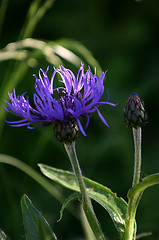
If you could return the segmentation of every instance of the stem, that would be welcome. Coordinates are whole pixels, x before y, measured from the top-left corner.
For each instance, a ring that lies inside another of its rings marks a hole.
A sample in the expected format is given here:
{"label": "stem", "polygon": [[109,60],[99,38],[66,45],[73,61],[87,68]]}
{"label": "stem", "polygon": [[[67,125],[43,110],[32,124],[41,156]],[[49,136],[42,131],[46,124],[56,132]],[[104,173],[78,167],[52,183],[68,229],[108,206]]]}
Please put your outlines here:
{"label": "stem", "polygon": [[135,150],[134,161],[134,171],[133,182],[132,186],[133,186],[139,183],[140,179],[141,165],[141,127],[136,128],[138,129],[133,128],[132,131],[133,129],[134,145]]}
{"label": "stem", "polygon": [[95,236],[89,224],[84,211],[82,205],[80,206],[81,214],[81,221],[84,231],[85,235],[85,239],[88,240],[96,240]]}
{"label": "stem", "polygon": [[136,196],[134,196],[130,199],[129,200],[127,211],[127,215],[125,227],[124,240],[135,240],[136,232],[136,226],[135,219],[137,207],[142,195],[142,193],[141,193]]}
{"label": "stem", "polygon": [[[136,231],[136,226],[135,228],[136,223],[135,222],[135,218],[137,207],[141,198],[143,192],[139,192],[138,194],[134,194],[128,195],[129,200],[128,204],[126,222],[125,229],[124,240],[131,240],[135,239]],[[133,128],[134,146],[135,151],[134,158],[134,171],[132,187],[136,185],[140,182],[141,164],[141,127],[136,128],[138,129]]]}
{"label": "stem", "polygon": [[87,194],[85,184],[82,175],[79,163],[77,157],[75,147],[75,142],[71,142],[73,143],[64,143],[65,148],[68,155],[74,172],[76,177],[76,180],[78,184],[82,197],[83,203],[83,207],[89,223],[95,236],[97,240],[105,240],[105,238],[102,232],[98,221],[96,217],[92,206],[91,201]]}

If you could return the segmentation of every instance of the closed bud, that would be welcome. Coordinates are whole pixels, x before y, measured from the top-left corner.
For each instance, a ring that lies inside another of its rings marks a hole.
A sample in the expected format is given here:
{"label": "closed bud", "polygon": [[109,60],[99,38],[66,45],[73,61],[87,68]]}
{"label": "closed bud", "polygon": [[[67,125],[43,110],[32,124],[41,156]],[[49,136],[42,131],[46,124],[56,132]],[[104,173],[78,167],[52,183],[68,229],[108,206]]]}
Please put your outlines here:
{"label": "closed bud", "polygon": [[79,129],[78,125],[76,121],[72,119],[73,120],[71,120],[67,122],[60,121],[56,121],[53,126],[54,126],[54,130],[55,136],[56,137],[58,141],[67,143],[68,142],[72,143],[70,142],[76,141],[74,140],[78,137],[79,133]]}
{"label": "closed bud", "polygon": [[144,102],[142,101],[141,100],[137,94],[138,93],[132,93],[130,97],[127,102],[126,107],[124,110],[124,115],[126,123],[128,126],[136,128],[138,127],[142,127],[146,125],[147,121],[147,114],[144,108]]}

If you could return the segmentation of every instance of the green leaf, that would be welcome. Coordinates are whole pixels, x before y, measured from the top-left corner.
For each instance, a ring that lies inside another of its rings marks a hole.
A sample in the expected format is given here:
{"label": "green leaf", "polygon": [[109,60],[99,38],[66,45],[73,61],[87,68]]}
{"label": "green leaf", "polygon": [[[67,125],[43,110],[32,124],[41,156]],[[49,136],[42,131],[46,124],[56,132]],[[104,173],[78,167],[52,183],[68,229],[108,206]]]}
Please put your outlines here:
{"label": "green leaf", "polygon": [[26,240],[45,240],[43,239],[52,240],[57,240],[57,239],[53,231],[50,226],[46,220],[42,215],[34,206],[30,200],[25,194],[22,198],[21,203],[22,210],[23,214],[24,228],[25,228]]}
{"label": "green leaf", "polygon": [[20,34],[23,39],[31,36],[38,23],[42,18],[46,12],[52,5],[54,2],[54,0],[48,0],[44,2],[42,6],[40,6],[40,5],[42,1],[37,0],[33,0],[31,4],[29,10],[27,11],[27,15],[24,26],[23,27]]}
{"label": "green leaf", "polygon": [[102,74],[102,72],[103,72],[99,63],[94,57],[93,55],[81,42],[69,39],[60,39],[56,41],[53,42],[59,44],[59,46],[61,46],[65,48],[76,55],[77,56],[81,59],[86,61],[92,68],[96,67],[97,71],[97,74]]}
{"label": "green leaf", "polygon": [[60,217],[58,221],[58,222],[61,221],[63,214],[63,212],[64,210],[71,201],[77,199],[75,198],[80,198],[81,196],[82,195],[78,192],[71,194],[65,201],[62,206],[62,207],[60,211]]}
{"label": "green leaf", "polygon": [[[88,196],[93,199],[106,209],[110,215],[121,237],[122,237],[123,234],[125,230],[125,220],[126,216],[127,204],[122,198],[118,198],[116,194],[115,194],[108,188],[102,185],[87,178],[83,178],[87,189]],[[54,181],[64,186],[65,187],[75,191],[79,192],[79,189],[76,182],[74,174],[68,171],[66,171],[50,167],[46,165],[40,164],[39,165],[39,166],[43,174]]]}
{"label": "green leaf", "polygon": [[0,240],[10,240],[9,236],[8,238],[7,236],[0,228]]}
{"label": "green leaf", "polygon": [[136,236],[136,240],[139,239],[151,236],[152,234],[152,232],[143,232],[145,233],[141,233]]}
{"label": "green leaf", "polygon": [[128,195],[130,197],[135,195],[135,196],[140,194],[147,189],[147,188],[157,184],[159,184],[159,173],[155,173],[157,174],[153,174],[146,177],[138,184],[137,184],[132,188],[129,190]]}

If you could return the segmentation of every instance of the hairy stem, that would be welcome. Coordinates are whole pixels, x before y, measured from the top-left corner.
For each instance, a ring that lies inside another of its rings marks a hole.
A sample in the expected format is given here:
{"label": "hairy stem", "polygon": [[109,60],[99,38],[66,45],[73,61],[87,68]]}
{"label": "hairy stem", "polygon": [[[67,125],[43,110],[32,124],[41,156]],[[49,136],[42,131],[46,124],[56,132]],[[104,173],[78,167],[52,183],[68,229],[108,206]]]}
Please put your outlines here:
{"label": "hairy stem", "polygon": [[135,153],[134,156],[134,171],[133,182],[132,186],[137,185],[135,184],[139,183],[140,179],[141,165],[141,127],[136,128],[138,129],[134,128],[131,130],[133,130],[134,144]]}
{"label": "hairy stem", "polygon": [[65,143],[64,145],[68,155],[74,172],[76,177],[76,180],[80,189],[80,190],[82,197],[83,207],[89,223],[95,236],[97,240],[104,240],[105,238],[102,232],[98,221],[95,215],[91,202],[90,198],[88,197],[84,181],[82,175],[81,171],[77,157],[75,147],[75,142],[71,142],[73,143]]}
{"label": "hairy stem", "polygon": [[[131,240],[135,239],[136,233],[135,219],[137,207],[141,198],[143,192],[139,192],[138,194],[134,194],[128,195],[129,199],[128,204],[126,222],[125,229],[124,240]],[[134,171],[132,187],[133,187],[138,184],[139,184],[140,180],[141,166],[141,127],[136,128],[138,129],[133,128],[134,146],[135,153],[134,156]]]}

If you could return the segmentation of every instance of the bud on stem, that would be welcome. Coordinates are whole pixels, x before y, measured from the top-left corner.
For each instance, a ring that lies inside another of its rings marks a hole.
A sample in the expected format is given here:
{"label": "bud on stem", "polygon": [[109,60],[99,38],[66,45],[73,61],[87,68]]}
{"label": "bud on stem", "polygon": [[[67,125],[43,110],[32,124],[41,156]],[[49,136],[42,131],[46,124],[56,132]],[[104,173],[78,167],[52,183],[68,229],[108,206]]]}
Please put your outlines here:
{"label": "bud on stem", "polygon": [[128,126],[136,128],[145,126],[147,122],[147,114],[144,108],[144,102],[142,101],[141,100],[137,94],[138,93],[132,93],[130,97],[127,102],[126,106],[124,110],[124,115],[126,123]]}

